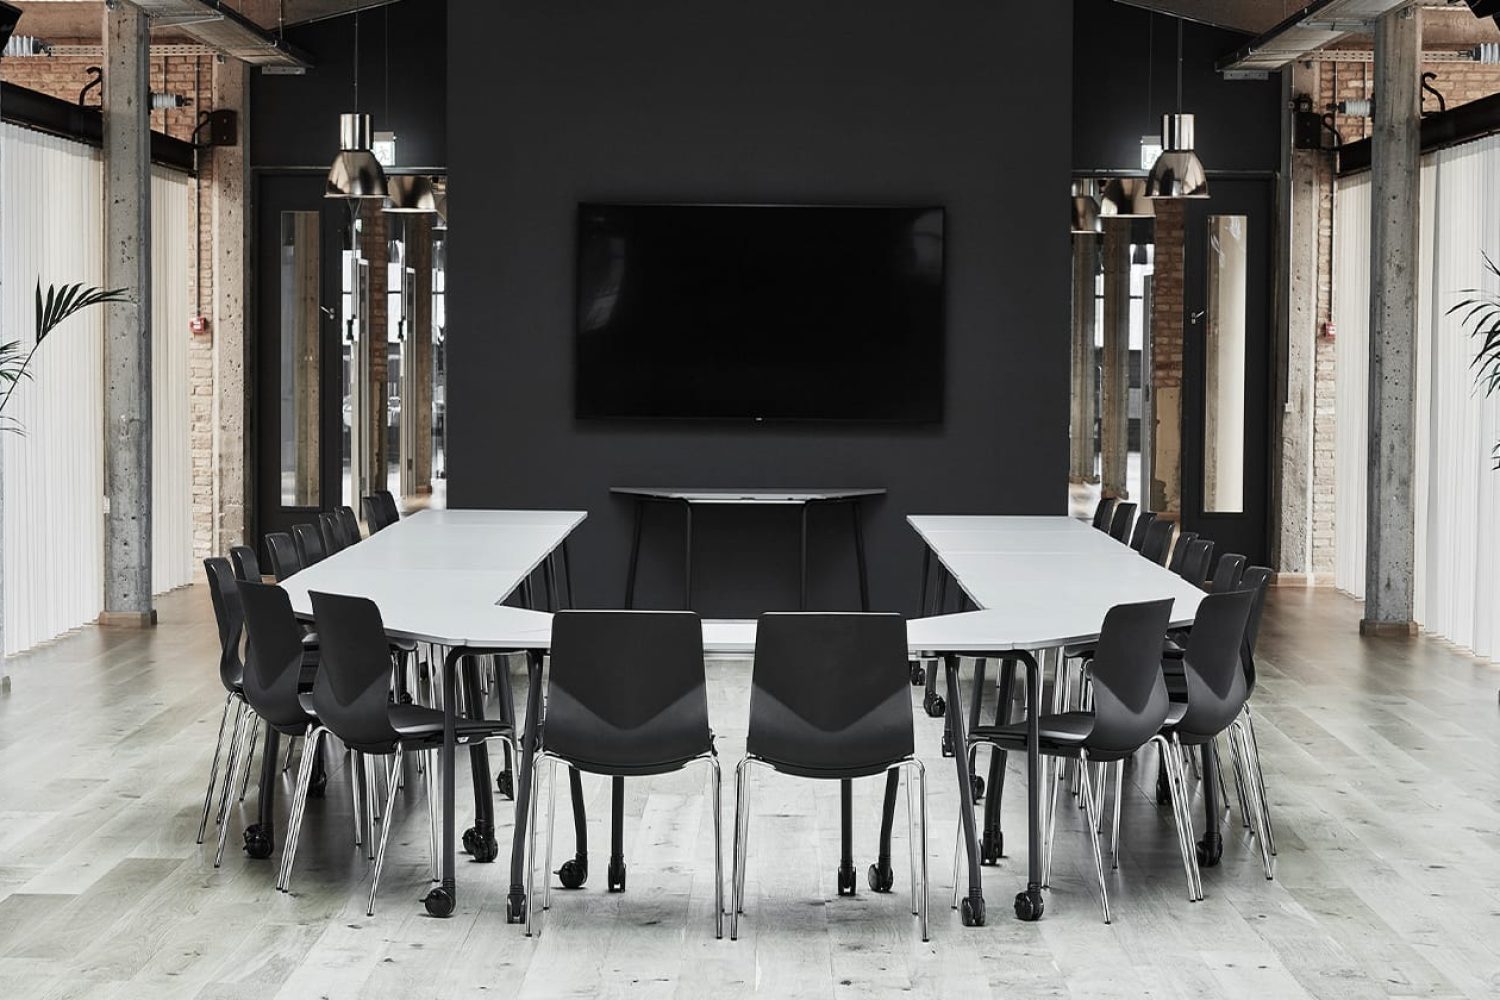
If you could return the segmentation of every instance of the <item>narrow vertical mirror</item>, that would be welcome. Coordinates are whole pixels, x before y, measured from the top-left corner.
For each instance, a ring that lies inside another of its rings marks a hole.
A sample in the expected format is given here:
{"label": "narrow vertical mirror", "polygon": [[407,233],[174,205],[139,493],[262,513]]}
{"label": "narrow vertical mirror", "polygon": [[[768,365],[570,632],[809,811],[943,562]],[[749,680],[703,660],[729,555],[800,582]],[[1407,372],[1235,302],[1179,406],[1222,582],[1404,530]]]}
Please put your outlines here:
{"label": "narrow vertical mirror", "polygon": [[288,507],[320,507],[319,454],[320,290],[319,214],[315,212],[282,212],[281,221],[280,437],[281,441],[281,505]]}
{"label": "narrow vertical mirror", "polygon": [[1204,497],[1203,508],[1206,513],[1241,513],[1244,509],[1246,342],[1246,300],[1248,249],[1248,219],[1243,216],[1213,216],[1209,217],[1207,310],[1205,328]]}

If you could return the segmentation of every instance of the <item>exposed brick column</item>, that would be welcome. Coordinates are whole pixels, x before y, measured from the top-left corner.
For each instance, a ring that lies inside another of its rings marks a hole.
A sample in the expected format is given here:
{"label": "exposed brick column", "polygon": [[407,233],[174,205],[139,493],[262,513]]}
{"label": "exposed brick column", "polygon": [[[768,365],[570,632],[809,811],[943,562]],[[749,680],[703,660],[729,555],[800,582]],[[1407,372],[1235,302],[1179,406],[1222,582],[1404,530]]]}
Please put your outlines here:
{"label": "exposed brick column", "polygon": [[367,388],[370,394],[367,454],[370,460],[370,491],[386,490],[389,476],[387,363],[388,349],[388,274],[389,256],[387,215],[381,210],[382,202],[372,199],[360,201],[361,232],[360,237],[361,256],[368,264],[370,280],[370,311],[368,327],[369,381]]}
{"label": "exposed brick column", "polygon": [[1152,281],[1151,338],[1151,374],[1154,399],[1155,423],[1152,441],[1153,452],[1150,509],[1174,520],[1181,518],[1181,395],[1183,364],[1185,205],[1178,200],[1156,200],[1155,204],[1155,261]]}

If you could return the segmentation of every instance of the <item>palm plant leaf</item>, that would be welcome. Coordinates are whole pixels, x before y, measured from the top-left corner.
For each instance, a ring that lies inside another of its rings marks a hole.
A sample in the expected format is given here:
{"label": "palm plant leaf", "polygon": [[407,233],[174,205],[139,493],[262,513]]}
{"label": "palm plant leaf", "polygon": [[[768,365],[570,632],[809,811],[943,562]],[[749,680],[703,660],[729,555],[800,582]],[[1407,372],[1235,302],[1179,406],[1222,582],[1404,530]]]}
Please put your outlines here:
{"label": "palm plant leaf", "polygon": [[129,301],[128,289],[102,289],[78,283],[61,286],[49,286],[44,299],[39,280],[36,290],[36,340],[39,344],[66,319],[84,309],[103,303]]}

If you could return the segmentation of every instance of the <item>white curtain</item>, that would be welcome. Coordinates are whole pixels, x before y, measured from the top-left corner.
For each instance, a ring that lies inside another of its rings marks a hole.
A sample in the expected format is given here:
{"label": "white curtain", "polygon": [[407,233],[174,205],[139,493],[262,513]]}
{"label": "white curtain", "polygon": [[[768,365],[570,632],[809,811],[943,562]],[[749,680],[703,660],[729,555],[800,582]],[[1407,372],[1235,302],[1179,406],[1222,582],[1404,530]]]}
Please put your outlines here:
{"label": "white curtain", "polygon": [[[1422,211],[1416,379],[1415,515],[1416,521],[1416,618],[1423,628],[1491,659],[1500,654],[1496,620],[1500,615],[1500,472],[1494,471],[1492,450],[1500,438],[1500,399],[1486,399],[1474,385],[1473,344],[1449,310],[1473,287],[1500,293],[1500,282],[1484,270],[1482,253],[1500,259],[1500,139],[1493,136],[1424,157],[1421,182]],[[1340,188],[1337,207],[1336,319],[1340,338],[1337,373],[1338,451],[1336,527],[1337,585],[1359,596],[1363,592],[1365,511],[1364,507],[1365,383],[1368,362],[1369,184],[1363,179]]]}
{"label": "white curtain", "polygon": [[[3,546],[5,653],[19,652],[98,616],[102,598],[102,311],[98,308],[75,315],[48,338],[32,361],[32,380],[19,384],[5,411],[25,428],[24,436],[8,432],[0,437],[0,459],[3,463]],[[35,284],[102,283],[103,250],[101,170],[96,149],[6,124],[0,126],[0,229],[3,305],[0,309],[0,340],[33,344]]]}
{"label": "white curtain", "polygon": [[[23,426],[26,433],[0,435],[3,489],[4,652],[15,654],[95,619],[102,608],[103,566],[102,309],[77,313],[47,339],[32,362],[33,379],[18,385],[5,411]],[[102,170],[97,149],[3,123],[0,140],[0,340],[32,345],[34,334],[35,284],[103,284]],[[187,283],[191,234],[187,178],[158,168],[153,171],[153,583],[158,592],[192,580]]]}

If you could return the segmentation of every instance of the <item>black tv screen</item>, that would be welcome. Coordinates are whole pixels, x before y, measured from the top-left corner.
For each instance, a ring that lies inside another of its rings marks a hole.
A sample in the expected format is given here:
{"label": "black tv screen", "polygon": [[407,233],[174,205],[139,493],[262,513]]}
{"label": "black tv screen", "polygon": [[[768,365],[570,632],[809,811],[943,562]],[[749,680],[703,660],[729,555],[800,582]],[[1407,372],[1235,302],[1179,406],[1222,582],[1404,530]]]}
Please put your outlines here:
{"label": "black tv screen", "polygon": [[581,418],[938,422],[942,419],[944,340],[944,210],[932,207],[874,207],[582,204],[578,211],[575,412]]}

